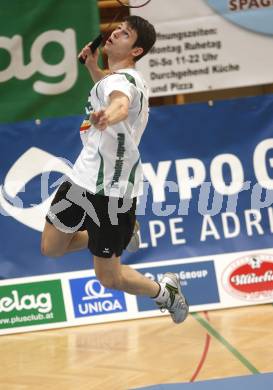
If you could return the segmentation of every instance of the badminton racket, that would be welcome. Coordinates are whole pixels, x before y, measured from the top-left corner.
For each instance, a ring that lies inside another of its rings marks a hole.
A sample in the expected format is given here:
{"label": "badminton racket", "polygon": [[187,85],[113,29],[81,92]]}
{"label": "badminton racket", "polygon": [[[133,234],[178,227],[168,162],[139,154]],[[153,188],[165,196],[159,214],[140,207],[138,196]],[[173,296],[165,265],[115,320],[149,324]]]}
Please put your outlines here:
{"label": "badminton racket", "polygon": [[[122,8],[121,10],[117,12],[113,19],[107,27],[106,31],[104,34],[100,33],[89,46],[91,50],[93,54],[96,50],[106,38],[113,24],[118,18],[122,12]],[[120,5],[121,7],[134,8],[140,8],[145,6],[152,0],[116,0]],[[86,59],[81,56],[79,58],[80,63],[83,64],[85,63]]]}

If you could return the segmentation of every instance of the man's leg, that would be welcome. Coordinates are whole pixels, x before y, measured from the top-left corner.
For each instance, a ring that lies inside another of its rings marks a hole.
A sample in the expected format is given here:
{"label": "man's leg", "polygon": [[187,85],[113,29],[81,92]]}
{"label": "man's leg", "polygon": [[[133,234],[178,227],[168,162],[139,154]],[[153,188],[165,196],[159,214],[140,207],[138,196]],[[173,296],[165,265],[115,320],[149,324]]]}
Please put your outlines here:
{"label": "man's leg", "polygon": [[155,302],[161,310],[168,310],[174,322],[179,323],[183,322],[188,317],[189,308],[186,300],[181,291],[180,283],[175,274],[169,273],[164,274],[162,281],[159,283],[151,280],[132,268],[121,264],[119,257],[112,257],[111,259],[94,256],[94,266],[97,277],[104,287],[120,290],[135,295],[144,295],[153,298]]}
{"label": "man's leg", "polygon": [[79,231],[75,233],[74,234],[66,250],[66,254],[67,253],[78,251],[83,249],[87,249],[88,247],[89,236],[87,230],[83,230],[85,231]]}
{"label": "man's leg", "polygon": [[99,280],[104,287],[121,290],[130,294],[137,295],[144,295],[150,297],[154,297],[158,295],[160,288],[159,284],[147,278],[136,270],[126,265],[121,265],[119,257],[105,258],[94,256],[94,266],[96,275]]}
{"label": "man's leg", "polygon": [[73,233],[64,233],[59,230],[54,226],[47,222],[46,221],[44,230],[42,234],[41,245],[41,251],[43,255],[51,257],[58,257],[62,256],[66,253],[75,251],[87,248],[88,244],[88,235],[87,231],[81,231]]}

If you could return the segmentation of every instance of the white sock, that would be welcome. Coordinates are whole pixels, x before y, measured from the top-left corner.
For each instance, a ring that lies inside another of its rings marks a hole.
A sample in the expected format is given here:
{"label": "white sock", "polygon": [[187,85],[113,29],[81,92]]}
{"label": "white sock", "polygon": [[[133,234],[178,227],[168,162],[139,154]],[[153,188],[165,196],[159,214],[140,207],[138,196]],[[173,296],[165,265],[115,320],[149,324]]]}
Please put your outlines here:
{"label": "white sock", "polygon": [[166,303],[170,296],[170,294],[168,290],[167,289],[166,290],[165,283],[158,283],[160,287],[160,290],[157,296],[153,298],[151,298],[157,302],[157,303],[162,304]]}

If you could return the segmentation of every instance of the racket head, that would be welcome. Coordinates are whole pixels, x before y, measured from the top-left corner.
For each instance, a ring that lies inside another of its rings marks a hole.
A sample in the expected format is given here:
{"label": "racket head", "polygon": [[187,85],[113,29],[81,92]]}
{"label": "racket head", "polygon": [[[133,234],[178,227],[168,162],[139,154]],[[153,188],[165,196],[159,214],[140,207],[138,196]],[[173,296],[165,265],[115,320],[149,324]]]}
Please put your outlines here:
{"label": "racket head", "polygon": [[139,8],[143,7],[149,3],[150,3],[151,0],[117,0],[118,3],[123,6],[130,8]]}

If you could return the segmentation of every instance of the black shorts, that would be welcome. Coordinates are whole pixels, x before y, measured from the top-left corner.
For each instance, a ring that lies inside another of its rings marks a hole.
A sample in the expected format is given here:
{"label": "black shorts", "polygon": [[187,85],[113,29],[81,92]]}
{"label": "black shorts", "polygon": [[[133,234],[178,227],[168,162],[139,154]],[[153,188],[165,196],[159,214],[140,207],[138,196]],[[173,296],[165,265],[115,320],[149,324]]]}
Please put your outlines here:
{"label": "black shorts", "polygon": [[89,240],[88,247],[93,255],[106,258],[110,258],[114,255],[119,257],[127,246],[131,239],[134,229],[135,222],[136,198],[131,199],[125,198],[116,198],[105,196],[92,194],[83,188],[70,181],[65,181],[59,187],[46,217],[47,222],[54,225],[57,229],[67,233],[72,233],[79,231],[87,230],[89,235]]}

